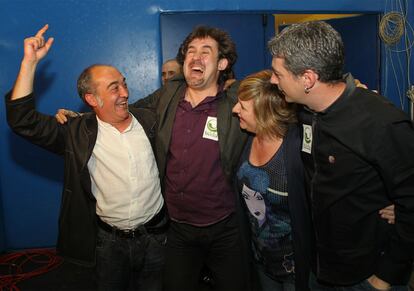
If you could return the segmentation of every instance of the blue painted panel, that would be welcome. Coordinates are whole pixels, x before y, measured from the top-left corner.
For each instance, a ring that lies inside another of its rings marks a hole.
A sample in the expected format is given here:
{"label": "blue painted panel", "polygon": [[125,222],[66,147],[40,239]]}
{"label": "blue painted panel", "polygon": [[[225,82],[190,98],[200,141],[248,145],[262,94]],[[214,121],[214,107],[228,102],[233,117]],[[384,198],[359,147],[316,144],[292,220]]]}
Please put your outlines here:
{"label": "blue painted panel", "polygon": [[254,0],[231,0],[223,1],[219,0],[203,1],[180,0],[172,1],[167,0],[163,1],[151,1],[150,7],[152,11],[157,10],[164,12],[187,12],[208,11],[213,12],[234,11],[261,12],[265,11],[280,12],[319,13],[319,12],[338,13],[371,12],[383,11],[386,0],[363,0],[365,1],[353,0],[330,1],[322,0],[315,0],[311,1],[307,0],[291,0],[287,1],[265,0],[258,1]]}
{"label": "blue painted panel", "polygon": [[2,193],[1,188],[2,190],[1,183],[1,175],[0,178],[0,254],[6,250],[6,246],[5,242],[6,236],[5,238],[4,223],[3,207],[2,198]]}
{"label": "blue painted panel", "polygon": [[379,52],[380,50],[378,34],[378,15],[372,14],[370,15],[365,15],[338,19],[334,19],[327,21],[341,34],[345,47],[345,72],[350,72],[363,83],[373,90],[380,90],[380,73]]}
{"label": "blue painted panel", "polygon": [[[408,88],[410,88],[410,86],[414,86],[414,59],[412,56],[409,62],[409,67],[408,72],[410,77],[409,80]],[[414,6],[412,2],[411,3],[407,8],[408,12],[407,15],[407,19],[408,23],[414,23]],[[412,120],[414,120],[414,100],[411,102],[410,100],[408,108],[409,107],[410,108],[406,111],[410,114]]]}
{"label": "blue painted panel", "polygon": [[[404,33],[400,39],[399,38],[395,44],[388,45],[381,41],[382,63],[382,76],[383,80],[382,85],[382,93],[392,100],[393,100],[396,106],[410,114],[410,103],[407,97],[407,91],[414,82],[414,60],[412,56],[413,48],[413,39],[414,33],[412,29],[412,24],[414,20],[414,5],[413,1],[404,1],[401,3],[387,1],[384,13],[393,12],[399,12],[407,15],[405,24],[406,28]],[[394,21],[389,21],[387,33],[389,37],[393,36],[392,31],[397,31]]]}

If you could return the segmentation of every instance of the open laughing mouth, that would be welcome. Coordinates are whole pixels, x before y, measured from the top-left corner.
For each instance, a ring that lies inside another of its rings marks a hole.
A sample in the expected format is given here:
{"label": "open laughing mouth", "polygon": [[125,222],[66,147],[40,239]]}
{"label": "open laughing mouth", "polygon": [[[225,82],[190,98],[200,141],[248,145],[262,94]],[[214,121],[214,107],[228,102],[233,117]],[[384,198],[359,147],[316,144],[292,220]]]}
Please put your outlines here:
{"label": "open laughing mouth", "polygon": [[193,75],[198,76],[203,75],[205,69],[203,65],[199,63],[195,63],[195,62],[191,64],[190,65],[191,75]]}
{"label": "open laughing mouth", "polygon": [[127,109],[128,107],[128,102],[127,98],[121,98],[116,104],[116,106],[120,108]]}

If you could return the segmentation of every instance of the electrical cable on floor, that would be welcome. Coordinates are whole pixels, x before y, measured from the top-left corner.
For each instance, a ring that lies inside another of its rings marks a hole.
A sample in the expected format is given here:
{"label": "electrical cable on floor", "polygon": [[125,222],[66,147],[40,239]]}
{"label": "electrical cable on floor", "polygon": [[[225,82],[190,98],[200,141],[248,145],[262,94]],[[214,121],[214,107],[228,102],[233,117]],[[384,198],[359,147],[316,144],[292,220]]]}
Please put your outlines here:
{"label": "electrical cable on floor", "polygon": [[[63,262],[63,258],[58,256],[57,255],[55,249],[33,249],[7,254],[0,256],[0,291],[19,291],[17,284],[22,281],[37,276],[44,274],[60,266]],[[2,272],[3,268],[7,270],[5,275]]]}

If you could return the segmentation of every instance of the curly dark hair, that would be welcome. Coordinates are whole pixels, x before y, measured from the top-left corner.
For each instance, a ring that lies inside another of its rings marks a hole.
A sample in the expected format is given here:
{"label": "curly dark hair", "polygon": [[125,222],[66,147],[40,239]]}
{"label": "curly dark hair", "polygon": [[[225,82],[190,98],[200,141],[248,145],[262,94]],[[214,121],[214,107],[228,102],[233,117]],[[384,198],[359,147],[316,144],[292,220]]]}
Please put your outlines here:
{"label": "curly dark hair", "polygon": [[206,26],[196,26],[193,30],[186,38],[181,45],[178,51],[176,59],[182,66],[188,49],[189,44],[195,39],[201,39],[209,37],[215,40],[218,44],[219,56],[219,60],[224,58],[228,60],[228,64],[225,70],[221,71],[218,82],[220,84],[224,83],[228,79],[230,78],[233,73],[233,66],[237,59],[236,46],[228,33],[220,29],[212,27]]}

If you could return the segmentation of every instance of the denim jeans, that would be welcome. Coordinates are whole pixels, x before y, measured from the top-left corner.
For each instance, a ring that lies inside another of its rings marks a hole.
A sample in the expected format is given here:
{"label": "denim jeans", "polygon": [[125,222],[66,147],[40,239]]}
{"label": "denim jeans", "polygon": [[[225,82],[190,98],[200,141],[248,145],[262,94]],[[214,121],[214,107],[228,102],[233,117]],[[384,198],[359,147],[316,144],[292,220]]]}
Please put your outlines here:
{"label": "denim jeans", "polygon": [[280,282],[276,281],[269,277],[262,271],[260,267],[257,267],[256,270],[257,270],[260,283],[262,291],[295,291],[295,283],[293,282]]}
{"label": "denim jeans", "polygon": [[98,290],[127,290],[162,291],[162,275],[164,264],[164,258],[166,238],[166,234],[151,234],[147,233],[144,227],[141,235],[134,238],[122,238],[113,233],[108,232],[98,227],[98,238],[96,251],[97,257],[96,269]]}
{"label": "denim jeans", "polygon": [[[354,285],[348,286],[337,286],[325,285],[318,282],[314,274],[311,274],[310,278],[310,282],[309,286],[312,291],[378,291],[379,289],[374,288],[368,281],[367,279],[360,282]],[[386,290],[389,291],[409,291],[408,286],[391,286],[391,288]]]}

